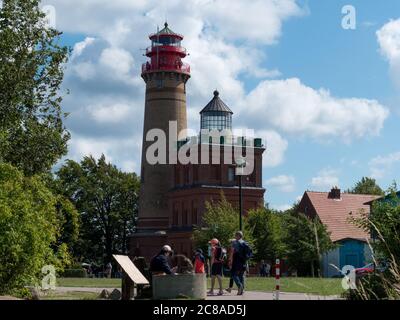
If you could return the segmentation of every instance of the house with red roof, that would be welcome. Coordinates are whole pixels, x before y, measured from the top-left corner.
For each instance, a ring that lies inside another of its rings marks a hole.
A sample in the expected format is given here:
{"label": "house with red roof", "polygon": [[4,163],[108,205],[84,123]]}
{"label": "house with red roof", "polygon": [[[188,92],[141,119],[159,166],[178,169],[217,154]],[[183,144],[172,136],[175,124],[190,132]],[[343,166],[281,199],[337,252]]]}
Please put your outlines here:
{"label": "house with red roof", "polygon": [[338,244],[337,248],[323,255],[322,260],[322,273],[324,277],[331,277],[340,275],[340,271],[344,266],[349,265],[359,268],[370,262],[371,256],[371,252],[367,241],[371,238],[369,233],[359,228],[350,222],[349,218],[358,216],[362,211],[368,213],[370,212],[369,202],[379,198],[378,196],[344,193],[343,194],[339,188],[335,187],[329,192],[320,192],[306,191],[301,200],[298,207],[298,212],[313,218],[317,217],[327,228],[331,238],[334,243]]}

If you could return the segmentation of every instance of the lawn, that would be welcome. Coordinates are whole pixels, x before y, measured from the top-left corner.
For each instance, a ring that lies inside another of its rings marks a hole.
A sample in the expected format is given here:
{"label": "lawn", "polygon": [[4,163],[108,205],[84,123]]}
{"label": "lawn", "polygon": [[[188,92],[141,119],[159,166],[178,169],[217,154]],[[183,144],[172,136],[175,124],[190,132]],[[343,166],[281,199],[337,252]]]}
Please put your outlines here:
{"label": "lawn", "polygon": [[42,300],[94,300],[98,299],[99,295],[99,293],[87,292],[66,292],[60,293],[56,292],[52,292],[44,295],[41,295],[40,298]]}
{"label": "lawn", "polygon": [[[344,290],[341,284],[341,279],[321,278],[297,278],[294,277],[290,278],[280,278],[280,290],[284,292],[303,293],[321,295],[340,295]],[[268,278],[250,277],[246,279],[246,291],[268,291],[270,292],[275,290],[275,278]],[[229,280],[230,279],[224,278],[223,283],[224,289],[228,288]],[[210,280],[208,280],[208,287],[210,287]],[[234,284],[234,290],[236,287]]]}
{"label": "lawn", "polygon": [[[341,279],[319,278],[296,278],[281,278],[281,291],[284,292],[304,293],[322,295],[339,295],[344,291],[341,285]],[[104,288],[121,288],[121,279],[91,278],[57,278],[57,286],[68,287],[81,287]],[[270,292],[275,289],[275,278],[268,278],[250,277],[246,279],[246,290],[251,291],[265,291]],[[228,288],[229,279],[224,277],[223,281],[224,289]],[[208,286],[210,289],[210,279],[208,279]]]}
{"label": "lawn", "polygon": [[79,287],[100,288],[121,288],[121,279],[94,278],[57,278],[57,286],[64,287]]}

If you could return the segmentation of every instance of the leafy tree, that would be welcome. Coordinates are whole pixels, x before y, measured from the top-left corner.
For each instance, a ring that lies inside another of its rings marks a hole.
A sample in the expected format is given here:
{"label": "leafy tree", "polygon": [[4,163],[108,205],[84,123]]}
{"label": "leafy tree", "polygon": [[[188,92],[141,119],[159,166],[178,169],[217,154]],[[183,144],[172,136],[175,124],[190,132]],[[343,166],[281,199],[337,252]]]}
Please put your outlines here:
{"label": "leafy tree", "polygon": [[361,280],[356,290],[348,293],[347,298],[352,299],[400,299],[400,199],[396,193],[397,187],[394,183],[389,190],[391,193],[383,200],[377,201],[372,205],[372,209],[370,214],[362,210],[359,216],[351,219],[353,223],[368,232],[371,232],[373,238],[370,244],[372,246],[374,262],[378,264],[385,261],[389,267],[383,272],[378,272]]}
{"label": "leafy tree", "polygon": [[0,164],[0,295],[9,293],[28,284],[35,284],[41,276],[41,267],[52,263],[58,270],[62,270],[63,266],[69,262],[69,257],[66,245],[57,242],[61,229],[61,223],[55,207],[57,200],[39,177],[25,178],[20,171],[8,164]]}
{"label": "leafy tree", "polygon": [[310,272],[312,276],[315,276],[315,269],[316,267],[320,274],[320,264],[321,255],[335,248],[335,246],[332,242],[326,227],[316,218],[313,219],[301,213],[289,213],[285,215],[285,220],[286,236],[285,240],[287,247],[287,252],[288,262],[290,266],[298,270],[300,274],[302,273],[306,274]]}
{"label": "leafy tree", "polygon": [[80,215],[81,226],[79,240],[73,247],[74,253],[78,258],[91,260],[97,263],[112,262],[112,254],[116,252],[127,253],[128,241],[128,235],[133,232],[135,225],[135,217],[137,213],[137,208],[139,185],[139,180],[135,173],[125,173],[119,170],[114,165],[107,163],[104,154],[98,161],[92,157],[85,157],[80,163],[70,160],[58,170],[56,181],[60,192],[74,203]]}
{"label": "leafy tree", "polygon": [[22,170],[27,175],[32,175],[50,170],[60,157],[67,153],[67,142],[70,136],[63,125],[63,120],[66,115],[62,113],[60,89],[64,74],[64,66],[68,59],[69,49],[59,44],[60,32],[47,26],[45,16],[39,8],[40,0],[4,0],[3,5],[0,9],[0,148],[2,161],[10,163]]}
{"label": "leafy tree", "polygon": [[355,194],[378,195],[384,195],[384,192],[376,182],[376,180],[371,178],[365,177],[363,177],[360,181],[356,183],[356,185],[347,192]]}
{"label": "leafy tree", "polygon": [[261,208],[249,211],[248,220],[247,220],[254,239],[254,243],[257,253],[255,258],[260,261],[261,260],[266,259],[270,261],[275,261],[276,258],[282,258],[286,256],[285,231],[283,220],[283,214],[267,208]]}
{"label": "leafy tree", "polygon": [[[206,202],[206,211],[203,216],[203,221],[202,226],[197,228],[194,232],[194,238],[196,245],[204,250],[207,248],[209,239],[216,238],[220,241],[222,246],[226,247],[230,247],[230,240],[234,238],[235,232],[239,230],[239,211],[233,207],[231,203],[227,201],[223,193],[221,193],[221,200],[212,202]],[[243,223],[244,230],[243,231],[245,240],[252,243],[252,236],[246,219],[244,216]]]}

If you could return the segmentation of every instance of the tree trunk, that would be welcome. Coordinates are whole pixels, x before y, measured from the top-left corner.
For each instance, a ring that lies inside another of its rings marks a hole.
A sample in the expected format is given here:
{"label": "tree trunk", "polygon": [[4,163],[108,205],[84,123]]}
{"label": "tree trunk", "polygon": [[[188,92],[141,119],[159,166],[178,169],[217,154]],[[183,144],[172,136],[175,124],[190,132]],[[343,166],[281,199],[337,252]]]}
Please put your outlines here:
{"label": "tree trunk", "polygon": [[314,278],[315,277],[314,268],[314,261],[311,261],[311,269],[312,277]]}

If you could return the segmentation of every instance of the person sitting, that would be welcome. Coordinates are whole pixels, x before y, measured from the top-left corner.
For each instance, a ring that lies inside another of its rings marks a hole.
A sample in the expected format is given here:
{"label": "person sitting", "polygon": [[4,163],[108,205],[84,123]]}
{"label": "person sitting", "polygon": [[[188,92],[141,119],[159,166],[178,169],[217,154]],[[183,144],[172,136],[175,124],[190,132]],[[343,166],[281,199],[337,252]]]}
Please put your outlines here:
{"label": "person sitting", "polygon": [[169,262],[168,257],[172,256],[172,250],[170,246],[166,245],[161,249],[161,250],[158,255],[154,256],[151,260],[150,265],[150,270],[153,275],[166,275],[164,274],[170,275],[175,274],[177,268],[171,268]]}

